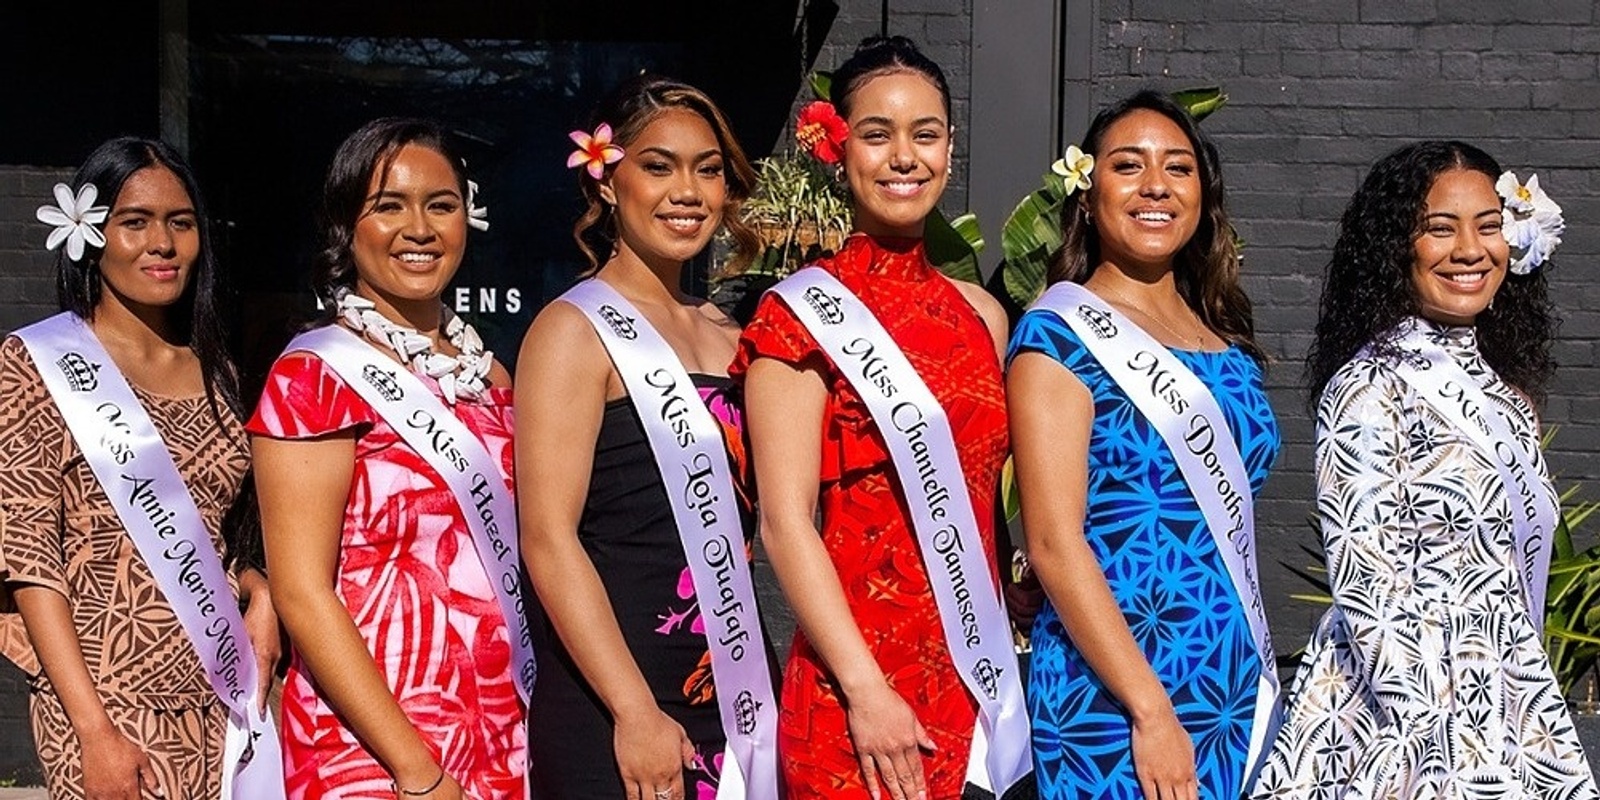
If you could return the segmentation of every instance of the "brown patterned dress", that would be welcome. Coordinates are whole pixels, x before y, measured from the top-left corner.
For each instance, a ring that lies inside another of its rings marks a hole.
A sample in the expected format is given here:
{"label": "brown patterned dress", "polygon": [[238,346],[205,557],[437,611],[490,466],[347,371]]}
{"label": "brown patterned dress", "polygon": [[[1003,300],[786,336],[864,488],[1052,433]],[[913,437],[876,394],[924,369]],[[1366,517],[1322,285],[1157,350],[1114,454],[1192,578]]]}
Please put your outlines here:
{"label": "brown patterned dress", "polygon": [[[0,652],[30,675],[32,728],[51,798],[83,797],[82,753],[62,705],[43,672],[7,590],[20,584],[48,587],[68,598],[87,667],[112,722],[150,757],[165,799],[218,797],[226,713],[208,684],[198,656],[74,442],[26,350],[16,338],[0,343],[0,580]],[[168,398],[136,387],[135,391],[166,443],[199,508],[218,552],[225,552],[220,523],[240,491],[248,466],[247,441],[238,420],[228,413],[220,426],[204,396]]]}

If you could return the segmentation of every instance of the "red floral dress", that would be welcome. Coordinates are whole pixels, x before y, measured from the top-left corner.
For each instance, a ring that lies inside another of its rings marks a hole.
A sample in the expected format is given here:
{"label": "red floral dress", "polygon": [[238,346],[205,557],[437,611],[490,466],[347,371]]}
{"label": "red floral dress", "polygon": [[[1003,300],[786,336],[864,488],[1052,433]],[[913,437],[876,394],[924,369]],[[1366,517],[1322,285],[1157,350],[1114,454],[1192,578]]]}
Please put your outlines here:
{"label": "red floral dress", "polygon": [[[354,428],[357,432],[354,472],[341,535],[336,591],[348,610],[388,686],[439,762],[462,786],[466,796],[482,800],[523,797],[526,762],[524,712],[513,682],[508,630],[460,508],[441,476],[318,357],[298,352],[280,358],[269,375],[259,407],[247,427],[252,434],[282,439],[305,439]],[[282,722],[289,798],[356,798],[392,796],[391,777],[325,700],[297,651],[283,691]],[[481,403],[459,402],[453,412],[495,456],[510,487],[513,464],[511,390],[496,388]]]}
{"label": "red floral dress", "polygon": [[[906,699],[938,747],[923,759],[929,798],[940,800],[961,796],[977,709],[951,661],[924,565],[885,444],[863,401],[831,362],[826,362],[829,394],[823,420],[820,486],[821,532],[855,620],[889,683]],[[996,489],[1009,444],[1001,372],[992,336],[956,288],[929,265],[920,241],[878,240],[859,234],[850,237],[836,256],[819,264],[852,290],[876,314],[945,409],[950,421],[986,552],[993,552]],[[840,698],[829,672],[802,633],[797,631],[782,689],[778,745],[790,799],[867,797]],[[731,373],[739,379],[756,358],[774,358],[792,364],[825,354],[780,300],[764,297],[743,336]]]}

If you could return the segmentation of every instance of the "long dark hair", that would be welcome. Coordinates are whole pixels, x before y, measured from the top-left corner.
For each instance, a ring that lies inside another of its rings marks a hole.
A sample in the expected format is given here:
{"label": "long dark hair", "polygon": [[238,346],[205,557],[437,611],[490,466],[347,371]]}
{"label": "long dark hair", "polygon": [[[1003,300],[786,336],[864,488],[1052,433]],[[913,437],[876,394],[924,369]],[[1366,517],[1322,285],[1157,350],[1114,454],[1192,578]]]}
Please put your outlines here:
{"label": "long dark hair", "polygon": [[[740,208],[754,190],[757,176],[725,117],[708,95],[693,86],[657,75],[641,74],[625,82],[610,92],[590,116],[589,130],[604,122],[613,128],[613,142],[625,149],[660,115],[670,109],[682,109],[695,113],[706,121],[716,137],[723,156],[727,198],[722,211],[722,225],[733,240],[730,256],[719,271],[723,275],[738,273],[748,265],[759,248],[758,235],[740,218]],[[573,227],[573,238],[590,265],[585,275],[599,270],[614,248],[618,236],[616,212],[600,195],[599,182],[581,169],[577,177],[587,207]]]}
{"label": "long dark hair", "polygon": [[[245,415],[236,363],[228,345],[221,314],[225,285],[214,251],[211,222],[204,198],[191,168],[177,152],[162,141],[133,137],[121,137],[104,142],[88,156],[71,180],[74,191],[90,182],[96,186],[101,202],[113,208],[127,180],[142,168],[161,167],[171,171],[180,181],[195,211],[199,248],[188,285],[170,312],[170,321],[199,359],[208,407],[223,431],[230,430],[223,422],[222,406],[238,418]],[[102,297],[103,281],[99,263],[104,249],[88,244],[81,259],[73,262],[62,249],[57,258],[57,293],[60,308],[91,320]],[[228,563],[264,569],[258,514],[251,476],[247,475],[240,495],[226,513],[220,528],[228,546]]]}
{"label": "long dark hair", "polygon": [[[196,213],[199,248],[189,283],[169,316],[178,333],[194,351],[200,363],[206,396],[214,414],[221,418],[218,400],[236,415],[244,415],[235,364],[228,347],[221,318],[223,283],[214,253],[210,219],[197,180],[187,162],[168,145],[158,140],[122,136],[102,143],[86,159],[71,179],[74,192],[90,182],[98,189],[100,202],[113,207],[128,178],[143,168],[160,167],[169,170],[180,180]],[[88,244],[81,259],[72,262],[63,247],[57,257],[57,292],[59,307],[90,321],[102,297],[103,285],[100,264],[103,248]]]}
{"label": "long dark hair", "polygon": [[464,160],[443,127],[432,121],[416,118],[386,117],[372,120],[348,136],[337,149],[325,178],[318,219],[323,244],[314,262],[312,277],[313,288],[324,309],[323,322],[333,319],[337,290],[354,288],[356,271],[352,249],[356,225],[367,210],[370,180],[376,173],[382,182],[401,148],[413,144],[429,148],[443,155],[453,169],[463,201],[467,198],[468,186]]}
{"label": "long dark hair", "polygon": [[848,120],[853,94],[871,78],[898,72],[908,72],[921,75],[931,82],[940,93],[947,119],[951,113],[950,90],[945,75],[939,66],[922,52],[912,40],[903,36],[871,36],[862,40],[853,54],[833,72],[831,93],[832,99],[840,115]]}
{"label": "long dark hair", "polygon": [[[1181,297],[1197,316],[1223,339],[1241,348],[1262,365],[1269,359],[1254,337],[1252,304],[1240,286],[1239,255],[1225,205],[1225,191],[1218,151],[1188,112],[1163,93],[1147,89],[1135,93],[1102,110],[1092,122],[1081,146],[1084,152],[1099,158],[1104,135],[1115,122],[1135,111],[1146,110],[1161,114],[1182,129],[1195,154],[1201,191],[1201,215],[1195,233],[1174,258],[1173,280]],[[1100,264],[1099,235],[1088,214],[1088,195],[1096,190],[1092,188],[1075,202],[1069,201],[1063,211],[1063,246],[1052,260],[1048,274],[1049,284],[1061,281],[1085,282]]]}
{"label": "long dark hair", "polygon": [[[1428,194],[1439,175],[1454,168],[1481,172],[1493,183],[1502,172],[1499,163],[1480,148],[1458,141],[1424,141],[1402,147],[1376,162],[1344,210],[1331,259],[1327,264],[1315,336],[1305,363],[1310,406],[1314,409],[1324,387],[1337,371],[1370,342],[1379,356],[1393,352],[1388,335],[1404,318],[1420,314],[1412,280],[1416,240],[1422,230]],[[1544,268],[1527,275],[1507,274],[1490,307],[1477,316],[1475,325],[1481,355],[1502,379],[1539,403],[1555,365],[1549,353],[1556,325]]]}

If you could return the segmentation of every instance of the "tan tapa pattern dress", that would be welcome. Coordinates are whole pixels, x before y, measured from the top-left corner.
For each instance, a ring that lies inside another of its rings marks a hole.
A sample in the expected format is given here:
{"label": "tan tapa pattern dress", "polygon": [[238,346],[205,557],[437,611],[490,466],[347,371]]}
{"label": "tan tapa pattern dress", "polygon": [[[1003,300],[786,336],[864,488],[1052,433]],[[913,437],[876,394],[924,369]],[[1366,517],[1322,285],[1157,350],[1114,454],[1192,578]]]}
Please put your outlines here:
{"label": "tan tapa pattern dress", "polygon": [[[7,585],[30,584],[52,588],[68,598],[88,669],[112,722],[151,758],[165,799],[218,797],[226,713],[207,682],[197,654],[81,454],[24,347],[13,337],[0,344],[0,573]],[[214,545],[224,553],[219,525],[239,493],[248,465],[247,441],[238,420],[224,409],[225,423],[220,427],[205,397],[170,398],[134,389],[164,439],[207,524]],[[30,675],[32,728],[52,799],[83,797],[81,754],[66,713],[44,674],[8,591],[0,596],[0,652]]]}

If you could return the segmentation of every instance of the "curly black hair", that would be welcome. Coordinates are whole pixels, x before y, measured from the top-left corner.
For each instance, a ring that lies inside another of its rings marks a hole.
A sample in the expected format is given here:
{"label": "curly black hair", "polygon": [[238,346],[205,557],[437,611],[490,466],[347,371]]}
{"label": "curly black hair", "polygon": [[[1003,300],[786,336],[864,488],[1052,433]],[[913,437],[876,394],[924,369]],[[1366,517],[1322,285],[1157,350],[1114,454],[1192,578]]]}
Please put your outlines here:
{"label": "curly black hair", "polygon": [[[1497,161],[1477,147],[1458,141],[1423,141],[1399,148],[1376,163],[1352,197],[1343,214],[1336,243],[1326,269],[1314,341],[1305,360],[1308,404],[1314,411],[1324,387],[1336,372],[1370,342],[1379,356],[1392,351],[1393,343],[1388,334],[1405,318],[1420,314],[1412,282],[1416,239],[1421,234],[1428,194],[1440,173],[1455,169],[1481,172],[1494,182],[1503,171]],[[1507,274],[1490,307],[1478,315],[1475,322],[1479,347],[1487,363],[1502,379],[1535,402],[1541,402],[1555,366],[1550,351],[1557,323],[1549,297],[1545,268],[1526,275]]]}

